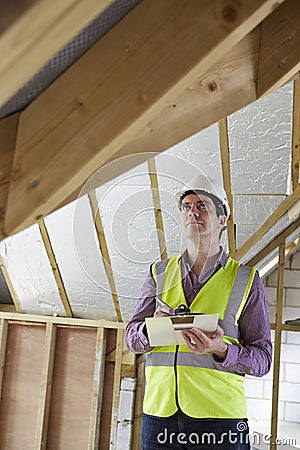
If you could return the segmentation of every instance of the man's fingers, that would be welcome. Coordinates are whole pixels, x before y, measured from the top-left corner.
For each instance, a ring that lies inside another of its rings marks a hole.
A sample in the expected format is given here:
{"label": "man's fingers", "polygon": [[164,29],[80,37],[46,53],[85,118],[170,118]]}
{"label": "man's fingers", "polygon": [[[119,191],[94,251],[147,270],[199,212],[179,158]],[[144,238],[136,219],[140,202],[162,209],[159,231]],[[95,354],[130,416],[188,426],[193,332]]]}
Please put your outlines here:
{"label": "man's fingers", "polygon": [[167,306],[168,305],[162,305],[164,306],[159,306],[156,310],[154,314],[154,317],[161,317],[173,315],[173,309]]}

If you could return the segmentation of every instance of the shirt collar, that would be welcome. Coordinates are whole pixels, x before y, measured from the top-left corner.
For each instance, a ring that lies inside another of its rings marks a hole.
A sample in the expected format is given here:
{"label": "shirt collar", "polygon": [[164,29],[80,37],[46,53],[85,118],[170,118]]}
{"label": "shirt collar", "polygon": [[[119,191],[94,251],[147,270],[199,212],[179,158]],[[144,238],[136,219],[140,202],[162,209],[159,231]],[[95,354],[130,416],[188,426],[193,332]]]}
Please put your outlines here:
{"label": "shirt collar", "polygon": [[[222,246],[220,246],[220,251],[215,262],[214,267],[215,269],[219,264],[224,270],[228,259],[228,256]],[[188,260],[188,252],[186,248],[183,253],[180,256],[178,260],[178,263],[183,262],[185,266],[187,266],[189,270],[191,270]]]}

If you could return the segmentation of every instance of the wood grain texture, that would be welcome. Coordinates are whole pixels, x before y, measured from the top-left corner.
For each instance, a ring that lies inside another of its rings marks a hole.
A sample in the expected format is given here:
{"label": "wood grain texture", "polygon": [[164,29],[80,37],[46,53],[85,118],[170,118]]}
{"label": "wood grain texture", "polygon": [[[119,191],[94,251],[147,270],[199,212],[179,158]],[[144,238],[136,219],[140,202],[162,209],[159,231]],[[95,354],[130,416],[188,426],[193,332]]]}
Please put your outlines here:
{"label": "wood grain texture", "polygon": [[197,1],[166,0],[159,2],[144,0],[134,9],[46,91],[24,111],[21,118],[5,223],[8,234],[32,224],[37,217],[44,216],[52,210],[88,179],[90,175],[136,135],[148,122],[152,120],[168,105],[172,105],[177,97],[214,64],[232,47],[260,23],[280,1],[270,0],[243,0],[230,6],[230,12],[222,0],[213,3],[209,0]]}

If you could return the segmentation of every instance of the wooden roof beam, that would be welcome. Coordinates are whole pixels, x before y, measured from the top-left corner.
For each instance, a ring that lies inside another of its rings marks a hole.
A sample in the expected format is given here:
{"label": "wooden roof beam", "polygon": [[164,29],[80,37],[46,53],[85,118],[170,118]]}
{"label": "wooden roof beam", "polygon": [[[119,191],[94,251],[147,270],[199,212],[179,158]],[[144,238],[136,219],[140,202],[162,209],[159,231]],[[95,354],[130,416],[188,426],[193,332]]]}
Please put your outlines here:
{"label": "wooden roof beam", "polygon": [[1,2],[0,32],[4,30],[0,36],[0,57],[1,61],[0,72],[0,105],[2,105],[53,57],[57,53],[110,4],[113,0],[91,0],[87,1],[69,0],[55,0],[47,1],[27,0],[21,1],[16,2]]}
{"label": "wooden roof beam", "polygon": [[28,226],[53,210],[73,192],[81,186],[94,171],[110,159],[123,145],[127,143],[168,105],[172,105],[175,99],[238,42],[268,15],[282,0],[245,0],[225,6],[223,1],[212,2],[208,0],[200,2],[193,0],[166,0],[154,3],[150,0],[144,0],[134,9],[46,91],[33,102],[23,113],[21,118],[5,223],[6,230],[10,234]]}
{"label": "wooden roof beam", "polygon": [[19,114],[14,114],[4,119],[0,120],[0,186],[0,239],[2,239],[6,236],[3,233],[5,212],[6,210],[8,196],[9,186],[13,164],[14,155],[15,149],[15,145],[18,127],[19,119]]}
{"label": "wooden roof beam", "polygon": [[300,68],[300,54],[299,50],[300,46],[300,2],[297,0],[287,0],[282,4],[262,23],[261,34],[261,47],[258,68],[257,91],[257,96],[260,97],[268,93],[277,89],[296,75]]}

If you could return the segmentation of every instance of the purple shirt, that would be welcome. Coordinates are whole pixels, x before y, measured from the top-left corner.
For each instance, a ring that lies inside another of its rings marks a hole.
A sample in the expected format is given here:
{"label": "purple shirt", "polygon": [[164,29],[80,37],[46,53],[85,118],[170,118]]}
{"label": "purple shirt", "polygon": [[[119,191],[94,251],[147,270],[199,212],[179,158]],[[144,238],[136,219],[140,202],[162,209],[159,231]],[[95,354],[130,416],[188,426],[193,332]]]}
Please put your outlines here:
{"label": "purple shirt", "polygon": [[[247,374],[261,377],[269,371],[272,358],[272,349],[267,298],[265,288],[258,274],[256,273],[247,300],[239,319],[240,343],[236,345],[228,345],[228,352],[224,361],[220,361],[221,365],[241,374]],[[125,338],[129,350],[135,353],[145,353],[152,349],[148,342],[145,318],[153,316],[156,308],[156,284],[149,269],[147,277],[142,287],[142,294],[135,308],[131,319],[126,328]],[[186,300],[189,306],[197,294],[216,271],[225,267],[228,257],[222,248],[217,256],[210,258],[205,267],[198,278],[189,265],[186,250],[180,259],[182,268],[182,282]],[[216,356],[214,360],[219,361]]]}

